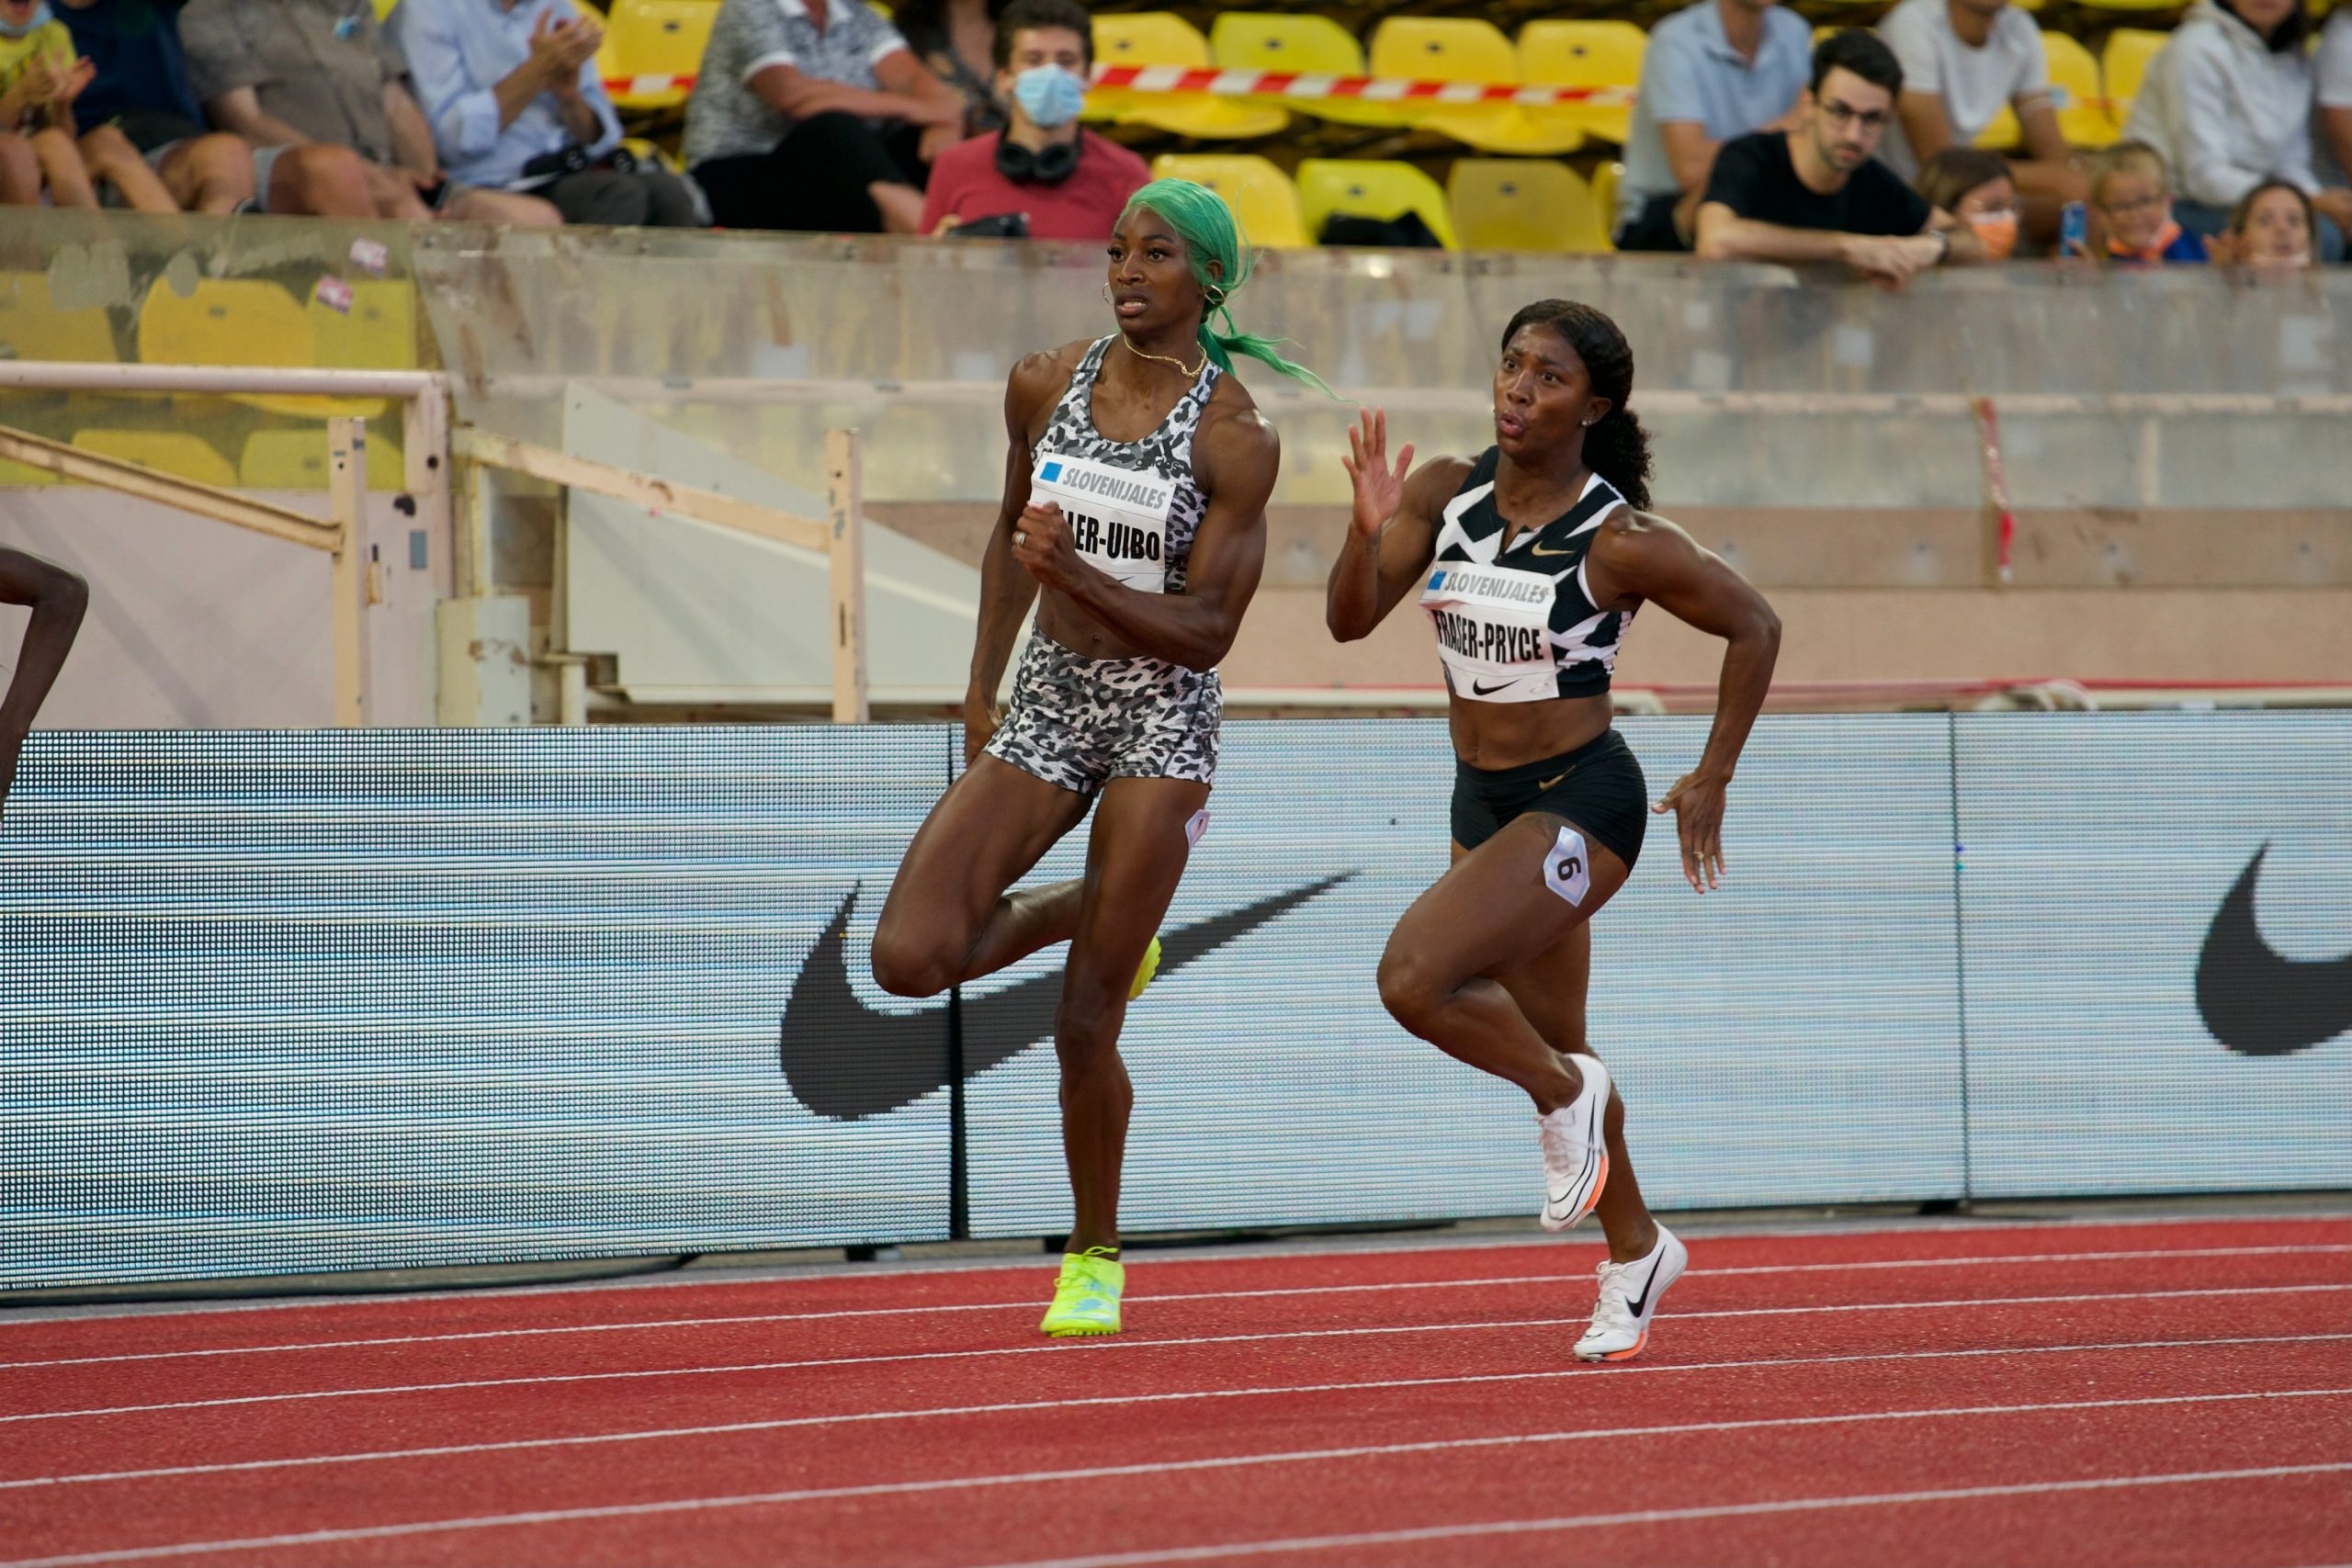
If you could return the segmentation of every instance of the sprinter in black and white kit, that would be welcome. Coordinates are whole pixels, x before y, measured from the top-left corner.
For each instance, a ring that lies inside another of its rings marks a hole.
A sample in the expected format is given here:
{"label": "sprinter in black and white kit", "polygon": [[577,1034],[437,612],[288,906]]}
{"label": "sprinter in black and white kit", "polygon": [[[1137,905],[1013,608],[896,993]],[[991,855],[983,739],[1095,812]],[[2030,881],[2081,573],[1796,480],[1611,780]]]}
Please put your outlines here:
{"label": "sprinter in black and white kit", "polygon": [[[922,997],[989,974],[1053,943],[1070,943],[1054,1030],[1074,1222],[1043,1332],[1058,1337],[1119,1333],[1124,1286],[1117,1219],[1121,1166],[1134,1093],[1117,1046],[1125,1010],[1158,965],[1157,931],[1204,825],[1217,759],[1221,698],[1216,666],[1231,645],[1263,568],[1266,504],[1278,473],[1277,435],[1230,369],[1237,352],[1320,387],[1265,338],[1237,331],[1223,304],[1249,276],[1247,243],[1220,197],[1193,182],[1163,179],[1140,189],[1116,224],[1104,294],[1117,314],[1114,333],[1028,356],[1012,370],[1006,403],[1009,451],[1001,510],[983,559],[979,621],[966,707],[966,771],[936,806],[907,852],[873,939],[874,977],[889,992]],[[1083,878],[1018,893],[1007,890],[1088,813],[1095,808]],[[1003,711],[995,696],[1025,610],[1043,590],[1035,624]]]}
{"label": "sprinter in black and white kit", "polygon": [[1351,434],[1352,525],[1329,578],[1327,623],[1342,642],[1363,637],[1415,590],[1438,637],[1457,766],[1452,806],[1452,868],[1408,908],[1389,940],[1377,976],[1384,1005],[1401,1024],[1455,1057],[1521,1087],[1534,1101],[1546,1179],[1544,1225],[1563,1231],[1597,1210],[1610,1246],[1594,1316],[1574,1352],[1584,1360],[1627,1360],[1643,1350],[1658,1302],[1687,1264],[1687,1250],[1644,1206],[1624,1142],[1623,1100],[1586,1037],[1590,919],[1623,886],[1638,857],[1650,808],[1639,762],[1611,726],[1611,680],[1626,629],[1645,603],[1727,640],[1715,720],[1701,761],[1655,807],[1677,813],[1683,873],[1697,892],[1719,886],[1724,793],[1769,686],[1779,644],[1779,620],[1753,586],[1670,522],[1649,513],[1647,438],[1630,410],[1633,354],[1612,321],[1589,306],[1550,299],[1522,309],[1507,327],[1493,389],[1496,444],[1478,457],[1436,457],[1414,471],[1409,444],[1389,463],[1385,413],[1367,412]]}

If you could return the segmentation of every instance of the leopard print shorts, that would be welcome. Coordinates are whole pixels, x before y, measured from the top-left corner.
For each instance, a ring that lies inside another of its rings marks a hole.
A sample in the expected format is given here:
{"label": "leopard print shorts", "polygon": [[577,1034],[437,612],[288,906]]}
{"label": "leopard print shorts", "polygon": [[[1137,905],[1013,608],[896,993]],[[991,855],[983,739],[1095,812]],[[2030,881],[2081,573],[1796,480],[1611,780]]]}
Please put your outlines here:
{"label": "leopard print shorts", "polygon": [[1091,796],[1115,777],[1172,778],[1212,784],[1218,755],[1222,705],[1219,676],[1151,658],[1094,659],[1083,657],[1039,633],[1033,633],[1021,660],[1005,720],[985,748],[989,754],[1058,787]]}

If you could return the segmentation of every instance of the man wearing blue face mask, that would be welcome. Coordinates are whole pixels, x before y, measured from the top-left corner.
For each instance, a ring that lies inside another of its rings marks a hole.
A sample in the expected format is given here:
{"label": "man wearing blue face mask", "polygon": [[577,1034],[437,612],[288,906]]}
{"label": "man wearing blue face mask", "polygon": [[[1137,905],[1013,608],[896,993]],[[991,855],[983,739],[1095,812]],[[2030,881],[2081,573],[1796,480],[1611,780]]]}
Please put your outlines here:
{"label": "man wearing blue face mask", "polygon": [[927,192],[921,231],[939,234],[978,220],[1022,215],[1030,238],[1078,241],[1108,240],[1129,197],[1149,180],[1148,166],[1134,152],[1080,128],[1078,119],[1093,59],[1091,17],[1076,0],[1012,0],[999,20],[994,39],[995,89],[1007,107],[1008,129],[958,143],[937,156]]}

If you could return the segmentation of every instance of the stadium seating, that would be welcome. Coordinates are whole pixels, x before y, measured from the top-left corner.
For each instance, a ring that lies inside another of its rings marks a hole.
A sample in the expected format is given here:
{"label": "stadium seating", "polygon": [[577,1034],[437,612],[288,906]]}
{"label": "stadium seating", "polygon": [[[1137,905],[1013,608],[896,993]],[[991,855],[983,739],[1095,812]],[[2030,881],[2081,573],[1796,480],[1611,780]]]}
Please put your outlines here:
{"label": "stadium seating", "polygon": [[[259,279],[201,279],[184,296],[161,278],[150,288],[136,326],[139,357],[143,363],[309,368],[320,365],[318,331],[311,312],[277,284]],[[232,400],[272,412],[318,418],[341,413],[378,419],[386,410],[384,399],[334,399],[302,394],[232,394]]]}
{"label": "stadium seating", "polygon": [[[625,112],[673,111],[683,106],[690,89],[673,79],[695,77],[719,8],[718,0],[613,0],[596,67],[605,81],[625,84],[612,94],[616,107]],[[639,79],[650,79],[643,92],[629,85]]]}
{"label": "stadium seating", "polygon": [[0,356],[18,360],[112,362],[119,358],[107,311],[96,306],[59,310],[52,307],[49,277],[40,272],[0,272]]}
{"label": "stadium seating", "polygon": [[2109,104],[2109,113],[2119,131],[2125,123],[2150,63],[2167,40],[2166,33],[2140,28],[2120,28],[2107,35],[2101,56],[2101,76]]}
{"label": "stadium seating", "polygon": [[184,432],[129,429],[91,428],[76,431],[71,441],[73,446],[223,489],[234,488],[238,482],[236,471],[220,453],[199,436]]}
{"label": "stadium seating", "polygon": [[2071,146],[2088,149],[2101,148],[2119,139],[2120,123],[2109,117],[2103,101],[2104,91],[2098,62],[2079,41],[2068,35],[2045,29],[2042,36],[2060,130]]}
{"label": "stadium seating", "polygon": [[[1518,51],[1521,79],[1527,85],[1637,89],[1647,36],[1631,22],[1617,20],[1540,20],[1528,23],[1519,35]],[[1561,115],[1588,136],[1623,146],[1628,134],[1632,107],[1631,102],[1615,105],[1580,104],[1563,106]]]}
{"label": "stadium seating", "polygon": [[[328,438],[323,426],[256,430],[246,438],[237,468],[237,484],[246,490],[324,490],[328,482]],[[382,491],[398,491],[405,488],[403,453],[391,433],[371,425],[367,434],[368,489]]]}
{"label": "stadium seating", "polygon": [[1268,249],[1312,247],[1314,241],[1302,216],[1298,192],[1288,175],[1268,159],[1253,155],[1167,154],[1155,159],[1150,169],[1155,178],[1186,178],[1216,191],[1231,206],[1252,246]]}
{"label": "stadium seating", "polygon": [[[1373,35],[1368,56],[1374,76],[1488,85],[1520,83],[1519,59],[1509,39],[1491,23],[1472,18],[1435,17],[1389,17],[1381,22]],[[1399,105],[1401,122],[1486,152],[1547,156],[1574,151],[1585,139],[1572,118],[1559,108],[1532,109],[1514,104]]]}
{"label": "stadium seating", "polygon": [[[1330,17],[1318,15],[1226,12],[1217,15],[1209,36],[1213,62],[1220,68],[1269,72],[1307,73],[1341,77],[1362,77],[1367,73],[1364,51],[1355,38]],[[1400,123],[1396,107],[1349,98],[1285,100],[1304,113],[1333,123],[1369,126],[1393,126]]]}
{"label": "stadium seating", "polygon": [[1467,249],[1589,253],[1608,251],[1607,222],[1595,207],[1592,193],[1582,177],[1564,164],[1547,160],[1462,159],[1453,164],[1446,188],[1452,213],[1463,246]]}
{"label": "stadium seating", "polygon": [[1447,250],[1460,248],[1444,193],[1429,176],[1408,164],[1369,160],[1310,160],[1302,161],[1295,174],[1301,207],[1308,232],[1319,236],[1326,221],[1339,213],[1391,221],[1410,211],[1419,215]]}
{"label": "stadium seating", "polygon": [[[1289,125],[1288,112],[1273,105],[1207,96],[1132,92],[1125,89],[1098,89],[1089,94],[1086,118],[1146,126],[1202,140],[1250,140],[1277,134]],[[1212,64],[1208,40],[1188,22],[1170,12],[1098,14],[1093,19],[1097,59],[1100,65],[1206,67]]]}

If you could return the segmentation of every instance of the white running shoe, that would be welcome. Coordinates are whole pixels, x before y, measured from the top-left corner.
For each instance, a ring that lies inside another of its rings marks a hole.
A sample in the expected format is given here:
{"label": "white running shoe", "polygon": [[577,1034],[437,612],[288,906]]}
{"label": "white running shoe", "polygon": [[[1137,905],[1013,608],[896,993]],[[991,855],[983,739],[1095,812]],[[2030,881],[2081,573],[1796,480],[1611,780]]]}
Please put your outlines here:
{"label": "white running shoe", "polygon": [[1600,1294],[1589,1327],[1574,1348],[1577,1359],[1590,1362],[1627,1360],[1638,1356],[1645,1347],[1650,1322],[1665,1292],[1682,1275],[1689,1260],[1687,1247],[1666,1227],[1659,1225],[1657,1243],[1645,1258],[1629,1263],[1602,1262],[1598,1269]]}
{"label": "white running shoe", "polygon": [[1540,1220],[1545,1230],[1569,1230],[1593,1210],[1600,1199],[1610,1170],[1603,1133],[1604,1115],[1611,1090],[1608,1071],[1596,1057],[1579,1055],[1576,1059],[1582,1075],[1582,1090],[1571,1103],[1538,1119],[1546,1179],[1546,1201]]}

